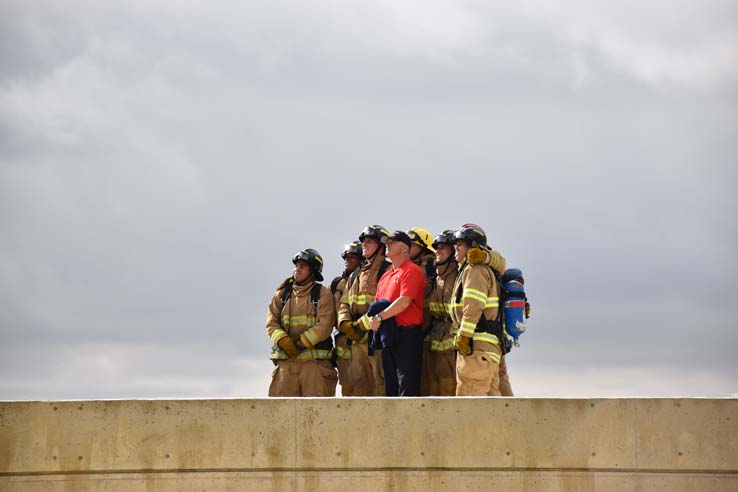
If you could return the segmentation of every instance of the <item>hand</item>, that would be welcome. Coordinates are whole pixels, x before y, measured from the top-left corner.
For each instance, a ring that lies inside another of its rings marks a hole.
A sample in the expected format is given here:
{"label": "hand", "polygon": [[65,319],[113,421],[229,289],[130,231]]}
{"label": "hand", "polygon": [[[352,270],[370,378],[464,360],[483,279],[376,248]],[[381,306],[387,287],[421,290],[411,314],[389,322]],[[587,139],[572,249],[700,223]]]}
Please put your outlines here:
{"label": "hand", "polygon": [[376,315],[370,318],[370,320],[369,325],[370,329],[376,332],[379,328],[381,324],[381,320]]}
{"label": "hand", "polygon": [[471,343],[471,338],[464,336],[460,334],[457,334],[454,343],[457,350],[460,355],[467,356],[472,353]]}
{"label": "hand", "polygon": [[340,324],[339,328],[347,337],[353,341],[360,341],[364,336],[364,331],[357,327],[357,323],[352,321],[346,320]]}
{"label": "hand", "polygon": [[277,344],[282,351],[291,359],[298,357],[301,352],[300,348],[298,348],[294,341],[288,336],[282,338],[278,340]]}

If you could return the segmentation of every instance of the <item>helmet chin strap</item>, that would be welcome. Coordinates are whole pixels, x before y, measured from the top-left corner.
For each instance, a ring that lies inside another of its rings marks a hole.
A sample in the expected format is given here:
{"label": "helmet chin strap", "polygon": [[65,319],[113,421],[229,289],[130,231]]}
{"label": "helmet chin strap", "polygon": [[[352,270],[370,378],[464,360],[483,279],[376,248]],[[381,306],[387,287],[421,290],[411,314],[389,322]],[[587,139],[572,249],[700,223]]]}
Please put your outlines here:
{"label": "helmet chin strap", "polygon": [[311,273],[307,276],[305,280],[301,282],[294,281],[294,284],[298,286],[303,286],[307,284],[312,280],[313,280],[315,276],[314,273],[311,268]]}
{"label": "helmet chin strap", "polygon": [[374,253],[370,256],[364,259],[365,262],[369,264],[372,263],[372,262],[379,252],[381,247],[385,246],[380,242],[382,241],[378,241],[378,245],[377,248]]}

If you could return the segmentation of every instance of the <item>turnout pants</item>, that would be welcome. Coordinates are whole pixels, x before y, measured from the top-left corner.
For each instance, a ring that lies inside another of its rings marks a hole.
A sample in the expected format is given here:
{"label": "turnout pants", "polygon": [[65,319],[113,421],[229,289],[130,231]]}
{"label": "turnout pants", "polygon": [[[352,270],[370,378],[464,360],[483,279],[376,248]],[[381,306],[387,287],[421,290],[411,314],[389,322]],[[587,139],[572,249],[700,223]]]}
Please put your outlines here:
{"label": "turnout pants", "polygon": [[306,396],[321,397],[330,397],[335,396],[337,378],[336,373],[329,360],[306,359],[308,360],[277,360],[277,365],[272,373],[272,379],[269,389],[269,396],[276,397],[302,397]]}
{"label": "turnout pants", "polygon": [[350,376],[350,369],[351,359],[350,357],[352,346],[347,344],[348,340],[346,336],[341,334],[335,338],[336,352],[339,352],[343,354],[348,354],[348,358],[341,357],[341,356],[337,354],[336,361],[338,372],[338,381],[341,387],[341,393],[343,397],[353,396],[353,383]]}
{"label": "turnout pants", "polygon": [[[457,374],[456,396],[502,396],[500,389],[500,367],[504,360],[499,346],[493,344],[475,341],[473,353],[467,356],[458,355],[456,368]],[[501,359],[499,364],[488,352],[495,354]]]}
{"label": "turnout pants", "polygon": [[408,327],[398,327],[396,336],[392,346],[383,350],[382,355],[382,361],[384,369],[386,396],[420,396],[420,377],[424,335],[421,326],[410,326]]}
{"label": "turnout pants", "polygon": [[383,371],[381,350],[375,350],[372,356],[368,355],[368,343],[352,343],[351,350],[352,348],[349,370],[349,377],[353,385],[353,392],[352,396],[385,396],[384,370]]}
{"label": "turnout pants", "polygon": [[430,396],[455,396],[456,392],[456,350],[452,349],[441,351],[430,351],[429,356],[429,365],[431,372],[429,378]]}

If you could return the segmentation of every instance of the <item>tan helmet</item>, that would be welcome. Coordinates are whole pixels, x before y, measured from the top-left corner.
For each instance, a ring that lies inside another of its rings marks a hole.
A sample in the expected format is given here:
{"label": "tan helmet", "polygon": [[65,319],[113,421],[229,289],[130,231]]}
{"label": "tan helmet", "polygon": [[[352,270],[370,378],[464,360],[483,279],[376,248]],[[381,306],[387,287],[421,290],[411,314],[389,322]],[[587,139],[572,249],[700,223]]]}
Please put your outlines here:
{"label": "tan helmet", "polygon": [[418,226],[416,226],[407,231],[407,233],[410,238],[412,242],[426,249],[431,252],[435,253],[435,250],[433,246],[433,237],[431,233],[426,229]]}

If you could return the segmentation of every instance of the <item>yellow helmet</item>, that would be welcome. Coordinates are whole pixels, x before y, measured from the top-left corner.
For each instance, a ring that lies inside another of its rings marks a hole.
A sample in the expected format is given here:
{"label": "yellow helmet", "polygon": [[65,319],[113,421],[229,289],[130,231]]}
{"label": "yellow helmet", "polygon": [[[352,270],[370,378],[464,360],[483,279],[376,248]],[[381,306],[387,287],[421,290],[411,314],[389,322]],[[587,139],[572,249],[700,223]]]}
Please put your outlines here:
{"label": "yellow helmet", "polygon": [[432,246],[433,242],[433,237],[431,233],[426,229],[418,226],[416,226],[407,231],[407,233],[410,238],[412,242],[426,249],[431,252],[435,253],[434,247]]}

